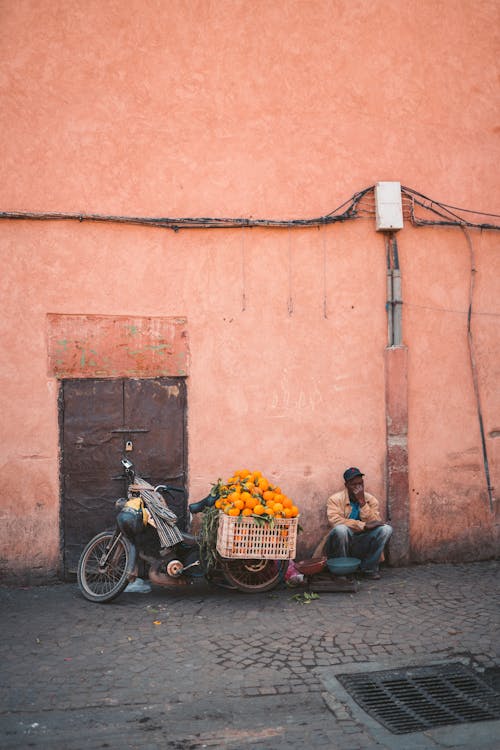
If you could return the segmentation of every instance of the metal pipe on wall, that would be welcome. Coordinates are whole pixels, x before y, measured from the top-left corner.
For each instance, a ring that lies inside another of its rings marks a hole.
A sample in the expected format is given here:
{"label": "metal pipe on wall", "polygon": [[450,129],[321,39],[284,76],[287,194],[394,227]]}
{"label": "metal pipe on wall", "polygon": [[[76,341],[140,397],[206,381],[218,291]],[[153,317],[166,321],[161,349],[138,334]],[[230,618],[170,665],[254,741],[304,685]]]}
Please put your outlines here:
{"label": "metal pipe on wall", "polygon": [[391,233],[386,233],[385,238],[387,262],[387,300],[386,305],[388,320],[388,346],[398,346],[402,345],[402,296],[401,273],[399,267],[398,251],[397,242],[395,235]]}
{"label": "metal pipe on wall", "polygon": [[393,308],[392,317],[392,346],[400,346],[402,343],[402,303],[401,280],[401,275],[399,269],[394,269],[392,272],[392,304]]}
{"label": "metal pipe on wall", "polygon": [[386,306],[387,314],[388,336],[388,346],[393,346],[393,310],[392,287],[392,272],[389,268],[387,271],[387,299]]}

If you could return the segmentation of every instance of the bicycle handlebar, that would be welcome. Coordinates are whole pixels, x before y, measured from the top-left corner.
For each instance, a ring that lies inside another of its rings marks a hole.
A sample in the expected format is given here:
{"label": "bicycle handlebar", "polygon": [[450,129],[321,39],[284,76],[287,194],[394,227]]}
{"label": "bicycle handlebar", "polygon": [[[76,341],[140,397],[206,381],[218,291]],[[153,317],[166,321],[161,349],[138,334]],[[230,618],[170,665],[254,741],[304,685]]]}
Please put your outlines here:
{"label": "bicycle handlebar", "polygon": [[184,489],[182,488],[174,487],[167,485],[162,484],[158,485],[154,488],[155,492],[160,491],[184,493]]}

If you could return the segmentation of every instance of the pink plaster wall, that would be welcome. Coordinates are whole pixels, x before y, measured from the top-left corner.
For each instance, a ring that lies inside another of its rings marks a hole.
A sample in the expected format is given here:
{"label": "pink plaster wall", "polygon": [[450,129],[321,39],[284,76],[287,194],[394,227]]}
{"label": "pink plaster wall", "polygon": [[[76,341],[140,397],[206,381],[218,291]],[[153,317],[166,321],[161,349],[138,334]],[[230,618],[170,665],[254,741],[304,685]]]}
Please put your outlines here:
{"label": "pink plaster wall", "polygon": [[[55,211],[154,216],[228,216],[294,218],[322,215],[376,180],[393,179],[453,205],[498,213],[497,172],[499,149],[496,113],[499,40],[497,2],[425,1],[415,4],[387,0],[339,2],[132,1],[38,2],[0,2],[2,33],[0,48],[0,210]],[[304,549],[312,547],[324,523],[324,503],[347,464],[362,465],[370,491],[384,498],[385,433],[384,356],[386,337],[384,243],[370,215],[363,220],[321,229],[173,231],[103,224],[0,222],[0,240],[3,256],[0,385],[2,416],[0,567],[7,571],[54,571],[59,556],[59,509],[57,384],[47,371],[46,314],[187,316],[192,360],[188,379],[190,496],[202,495],[212,480],[244,463],[277,479],[304,509]],[[496,514],[488,510],[466,336],[470,262],[466,240],[459,229],[410,229],[408,222],[399,236],[405,305],[403,342],[408,346],[410,498],[412,553],[415,560],[475,558],[495,553]],[[499,432],[498,363],[498,235],[472,233],[477,260],[473,329],[493,484],[499,483]]]}
{"label": "pink plaster wall", "polygon": [[[409,432],[412,553],[415,560],[450,558],[471,559],[498,554],[498,502],[490,507],[480,438],[477,403],[474,392],[467,332],[467,314],[471,290],[471,252],[464,234],[458,229],[434,231],[426,229],[406,231],[400,242],[402,271],[405,282],[405,327],[409,334]],[[500,486],[499,400],[500,364],[499,360],[500,334],[498,323],[500,260],[498,236],[491,234],[471,232],[475,272],[471,329],[490,473],[495,497]]]}

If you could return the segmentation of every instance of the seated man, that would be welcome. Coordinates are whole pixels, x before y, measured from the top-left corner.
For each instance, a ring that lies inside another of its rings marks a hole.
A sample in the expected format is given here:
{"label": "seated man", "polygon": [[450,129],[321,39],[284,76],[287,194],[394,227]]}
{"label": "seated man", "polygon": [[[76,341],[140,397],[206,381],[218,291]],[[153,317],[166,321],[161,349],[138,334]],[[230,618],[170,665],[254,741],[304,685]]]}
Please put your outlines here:
{"label": "seated man", "polygon": [[379,579],[378,565],[385,546],[392,534],[392,527],[381,520],[377,498],[364,491],[363,473],[357,468],[351,467],[343,473],[345,489],[330,496],[327,501],[327,514],[329,523],[333,526],[325,543],[324,552],[329,558],[353,556],[361,560],[361,571],[366,578]]}

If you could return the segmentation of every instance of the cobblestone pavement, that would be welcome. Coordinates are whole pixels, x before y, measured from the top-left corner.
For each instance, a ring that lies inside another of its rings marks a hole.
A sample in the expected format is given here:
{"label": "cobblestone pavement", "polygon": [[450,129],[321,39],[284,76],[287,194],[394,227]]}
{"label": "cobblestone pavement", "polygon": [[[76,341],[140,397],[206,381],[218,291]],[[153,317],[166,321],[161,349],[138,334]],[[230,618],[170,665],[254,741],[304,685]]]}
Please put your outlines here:
{"label": "cobblestone pavement", "polygon": [[459,565],[432,565],[385,570],[380,581],[362,581],[357,593],[322,593],[307,605],[292,598],[302,590],[281,588],[267,594],[249,595],[210,587],[203,583],[180,589],[155,588],[151,594],[124,594],[109,605],[91,604],[82,598],[75,583],[25,589],[0,587],[1,626],[0,747],[6,749],[89,750],[95,748],[186,750],[221,747],[227,750],[358,749],[498,748],[499,720],[397,736],[377,729],[378,725],[335,688],[334,674],[345,666],[383,664],[464,660],[481,671],[499,665],[499,561]]}

